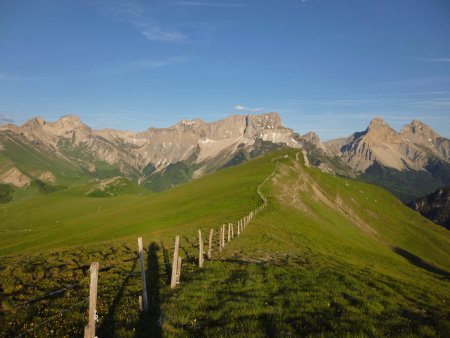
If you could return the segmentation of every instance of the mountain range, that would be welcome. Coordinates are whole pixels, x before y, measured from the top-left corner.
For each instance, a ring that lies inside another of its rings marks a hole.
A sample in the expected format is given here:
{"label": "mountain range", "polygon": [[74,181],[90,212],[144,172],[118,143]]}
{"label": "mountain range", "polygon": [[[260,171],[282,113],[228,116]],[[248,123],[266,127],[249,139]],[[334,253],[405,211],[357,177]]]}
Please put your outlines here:
{"label": "mountain range", "polygon": [[324,171],[343,176],[356,178],[385,187],[406,203],[450,183],[450,140],[439,135],[432,128],[417,120],[412,121],[398,133],[380,118],[374,118],[365,131],[354,133],[348,137],[322,142],[317,134],[313,132],[301,135],[284,126],[278,113],[273,112],[259,115],[234,115],[219,121],[208,123],[199,119],[182,121],[168,128],[150,128],[142,132],[136,132],[108,129],[96,130],[83,123],[78,116],[71,115],[62,117],[54,122],[48,122],[38,116],[20,126],[9,124],[0,126],[0,183],[12,185],[18,188],[25,188],[39,181],[51,186],[84,184],[93,180],[103,180],[121,176],[153,191],[160,191],[226,167],[240,163],[273,150],[284,147],[301,148],[306,150],[311,163]]}

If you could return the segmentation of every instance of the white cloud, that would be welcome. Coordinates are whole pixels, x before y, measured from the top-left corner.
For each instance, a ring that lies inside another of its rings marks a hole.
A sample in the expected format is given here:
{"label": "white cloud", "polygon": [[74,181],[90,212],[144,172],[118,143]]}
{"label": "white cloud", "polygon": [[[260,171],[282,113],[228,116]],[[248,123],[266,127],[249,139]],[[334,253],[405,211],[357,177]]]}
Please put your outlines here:
{"label": "white cloud", "polygon": [[187,40],[185,35],[178,31],[170,31],[164,30],[160,27],[156,25],[152,24],[152,25],[142,27],[143,29],[141,32],[147,39],[152,41],[171,42],[186,42]]}
{"label": "white cloud", "polygon": [[264,110],[264,108],[263,107],[251,108],[241,105],[235,105],[233,108],[234,110],[244,112],[242,111],[253,112],[259,112]]}
{"label": "white cloud", "polygon": [[147,14],[147,6],[131,1],[120,3],[116,3],[112,5],[109,4],[102,9],[102,13],[106,16],[111,18],[114,20],[131,26],[138,30],[146,38],[152,41],[174,43],[187,42],[188,40],[187,36],[175,28],[171,28],[163,27]]}
{"label": "white cloud", "polygon": [[14,119],[13,119],[8,115],[0,115],[0,124],[13,123],[15,122]]}

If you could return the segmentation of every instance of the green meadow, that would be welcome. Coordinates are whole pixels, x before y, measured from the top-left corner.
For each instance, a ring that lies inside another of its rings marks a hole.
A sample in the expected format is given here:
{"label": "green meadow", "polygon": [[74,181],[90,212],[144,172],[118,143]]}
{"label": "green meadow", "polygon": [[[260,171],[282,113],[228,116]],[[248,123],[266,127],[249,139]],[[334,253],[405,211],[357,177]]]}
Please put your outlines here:
{"label": "green meadow", "polygon": [[[103,337],[193,336],[206,337],[349,336],[446,336],[450,330],[450,238],[447,230],[432,223],[406,207],[388,192],[372,185],[325,174],[314,168],[305,167],[302,156],[297,150],[287,149],[268,154],[238,166],[231,167],[160,193],[148,193],[133,186],[114,197],[88,197],[85,188],[75,187],[45,195],[36,195],[0,206],[0,286],[1,298],[0,335],[13,336],[29,331],[25,336],[81,336],[86,323],[89,265],[93,261],[100,262],[97,336]],[[256,188],[265,180],[261,190],[268,200],[268,206],[256,216],[240,237],[230,241],[222,252],[218,251],[218,230],[221,224],[236,221],[262,204]],[[150,311],[146,313],[139,312],[140,277],[136,238],[144,237]],[[197,268],[198,250],[197,230],[202,228],[205,245],[210,228],[215,229],[212,260],[206,260],[204,269]],[[175,234],[180,236],[180,255],[183,259],[180,285],[174,291],[169,288]],[[42,296],[46,296],[34,302],[26,302]]]}

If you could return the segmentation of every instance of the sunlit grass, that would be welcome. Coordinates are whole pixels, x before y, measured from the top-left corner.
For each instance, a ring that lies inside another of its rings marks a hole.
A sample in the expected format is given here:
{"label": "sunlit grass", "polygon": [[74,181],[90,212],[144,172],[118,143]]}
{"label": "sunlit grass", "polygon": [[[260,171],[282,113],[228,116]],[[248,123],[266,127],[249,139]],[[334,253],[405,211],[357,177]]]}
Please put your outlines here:
{"label": "sunlit grass", "polygon": [[[149,336],[306,336],[310,335],[413,336],[443,336],[450,331],[449,318],[450,287],[448,283],[450,266],[449,239],[445,229],[433,224],[405,207],[390,194],[377,187],[324,174],[315,169],[307,169],[293,162],[296,150],[284,150],[152,196],[123,196],[105,199],[83,197],[72,191],[60,192],[44,198],[11,203],[2,219],[2,230],[24,227],[29,222],[30,234],[4,233],[0,240],[2,252],[11,254],[0,259],[2,334],[8,336],[21,332],[80,301],[87,295],[88,268],[91,261],[100,261],[98,336],[144,337]],[[209,228],[218,229],[222,223],[234,222],[261,204],[255,188],[276,168],[271,159],[288,153],[289,159],[282,159],[275,180],[264,185],[263,191],[269,200],[268,208],[256,216],[239,239],[232,240],[221,253],[217,251],[218,235],[215,231],[213,257],[201,271],[196,265],[198,254],[197,229],[204,230],[205,245]],[[37,331],[37,336],[80,336],[86,321],[86,304]],[[307,190],[291,190],[305,203],[306,211],[285,199],[287,188],[294,186],[306,176],[332,202],[339,198],[352,209],[349,215],[332,205],[326,205]],[[137,235],[144,235],[150,309],[149,314],[141,315],[138,308],[138,296],[141,289],[136,250]],[[181,284],[174,290],[169,289],[174,237],[180,234],[183,262]],[[75,288],[44,301],[16,308],[20,303],[67,285],[75,285]],[[369,224],[376,234],[363,232],[353,220]]]}

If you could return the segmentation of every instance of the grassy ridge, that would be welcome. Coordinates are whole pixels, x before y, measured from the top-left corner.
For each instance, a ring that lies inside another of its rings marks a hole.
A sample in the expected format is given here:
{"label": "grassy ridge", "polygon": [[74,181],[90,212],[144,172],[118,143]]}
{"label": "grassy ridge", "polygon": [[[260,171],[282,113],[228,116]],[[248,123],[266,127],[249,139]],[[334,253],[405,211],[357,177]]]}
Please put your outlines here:
{"label": "grassy ridge", "polygon": [[[292,170],[286,165],[279,168],[282,174],[274,176],[279,183],[266,186],[265,193],[270,197],[268,209],[258,216],[239,241],[232,242],[218,260],[211,263],[202,275],[194,275],[189,283],[178,290],[172,302],[164,304],[163,311],[168,318],[165,329],[170,335],[213,336],[226,332],[227,336],[253,336],[320,335],[324,334],[343,335],[414,335],[444,336],[449,330],[450,273],[449,237],[443,229],[429,222],[406,208],[390,194],[380,188],[323,174],[314,169]],[[358,218],[369,223],[379,235],[374,235],[363,232],[338,211],[317,201],[308,189],[300,194],[308,211],[290,206],[287,200],[280,199],[288,187],[294,186],[306,176],[311,179],[310,183],[320,183],[320,191],[332,200],[338,194],[343,200],[354,204],[352,210],[359,210]]]}
{"label": "grassy ridge", "polygon": [[274,168],[267,164],[267,159],[262,158],[251,162],[242,167],[233,167],[164,192],[150,196],[126,195],[102,199],[87,198],[75,189],[55,193],[45,196],[38,196],[4,205],[0,211],[0,229],[3,233],[0,239],[0,254],[10,254],[39,249],[98,242],[135,234],[149,234],[156,230],[172,227],[190,228],[205,225],[217,225],[240,217],[258,204],[258,198],[255,188]]}
{"label": "grassy ridge", "polygon": [[[283,150],[152,196],[123,196],[104,199],[87,198],[69,190],[38,199],[16,202],[6,206],[0,219],[2,233],[0,248],[4,254],[20,253],[0,258],[0,270],[3,335],[13,335],[44,319],[87,295],[87,269],[91,261],[100,260],[99,315],[99,336],[231,336],[346,335],[444,336],[449,330],[450,297],[449,276],[450,264],[449,239],[446,230],[432,223],[405,207],[389,193],[377,187],[324,174],[315,169],[305,168],[294,150]],[[240,238],[229,243],[221,254],[216,251],[204,270],[196,269],[197,249],[197,228],[208,230],[225,222],[234,221],[261,203],[255,189],[275,168],[274,156],[280,161],[275,176],[261,188],[269,200],[269,207],[256,217]],[[136,305],[139,287],[135,241],[138,234],[144,236],[147,252],[148,284],[151,312],[141,317]],[[72,315],[63,317],[53,325],[40,329],[40,335],[80,335],[85,321],[83,307]],[[183,263],[181,286],[174,292],[168,288],[174,234],[180,234]],[[29,307],[15,309],[13,305],[67,284],[76,285],[77,289]],[[32,229],[30,233],[9,231],[26,226],[28,221]]]}

